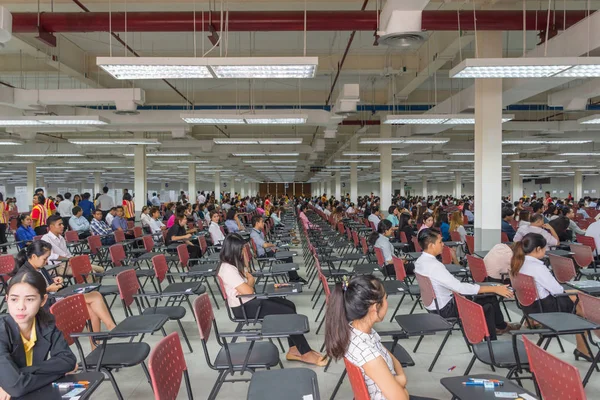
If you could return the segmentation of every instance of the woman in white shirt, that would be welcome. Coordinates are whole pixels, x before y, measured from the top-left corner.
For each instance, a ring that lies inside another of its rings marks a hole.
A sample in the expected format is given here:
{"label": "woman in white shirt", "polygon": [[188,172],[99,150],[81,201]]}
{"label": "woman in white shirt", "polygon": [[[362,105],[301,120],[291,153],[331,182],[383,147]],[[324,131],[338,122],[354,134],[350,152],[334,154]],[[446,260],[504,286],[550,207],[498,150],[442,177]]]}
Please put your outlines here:
{"label": "woman in white shirt", "polygon": [[518,228],[520,228],[523,226],[530,225],[530,212],[526,210],[521,210],[519,216],[519,223]]}
{"label": "woman in white shirt", "polygon": [[151,217],[149,213],[149,209],[150,210],[148,206],[143,206],[140,217],[141,224],[143,228],[148,229],[150,228],[150,222],[152,218]]}
{"label": "woman in white shirt", "polygon": [[518,242],[522,240],[523,237],[530,233],[534,233],[542,235],[546,241],[547,246],[556,246],[559,242],[559,238],[557,234],[552,226],[544,223],[544,217],[540,214],[533,214],[530,218],[530,224],[528,225],[519,227],[513,239],[514,242]]}
{"label": "woman in white shirt", "polygon": [[[291,301],[284,298],[277,298],[259,299],[253,296],[255,292],[255,278],[251,273],[244,249],[245,242],[237,232],[226,236],[220,255],[220,265],[218,271],[218,276],[222,283],[229,307],[236,318],[242,318],[246,316],[253,318],[259,310],[258,318],[263,318],[267,315],[288,314],[296,314],[296,305]],[[286,356],[287,361],[299,361],[320,366],[326,366],[329,360],[317,352],[312,350],[304,335],[291,335],[288,339],[290,348]],[[247,295],[242,297],[239,295]]]}
{"label": "woman in white shirt", "polygon": [[379,224],[377,227],[377,231],[370,234],[368,241],[370,245],[380,249],[383,253],[384,263],[383,267],[385,276],[395,276],[395,271],[392,258],[395,249],[389,239],[394,234],[394,230],[391,221],[384,219]]}
{"label": "woman in white shirt", "polygon": [[225,238],[225,237],[218,223],[219,223],[220,219],[220,214],[214,210],[210,212],[210,216],[211,222],[209,227],[209,231],[214,246],[218,246],[222,244]]}
{"label": "woman in white shirt", "polygon": [[[576,296],[566,296],[554,297],[565,293],[564,289],[554,277],[541,259],[545,257],[547,244],[546,240],[541,234],[533,233],[529,233],[523,237],[521,241],[515,243],[513,249],[513,256],[511,262],[511,276],[517,276],[521,274],[530,276],[534,278],[537,291],[539,297],[536,300],[532,305],[522,307],[525,314],[544,312],[564,312],[569,313],[573,309]],[[591,363],[592,358],[589,354],[585,339],[582,334],[576,335],[577,347],[574,351],[574,355],[577,361],[580,357]],[[582,312],[578,303],[577,308],[577,314],[582,315]],[[568,293],[578,293],[574,290],[569,290]]]}
{"label": "woman in white shirt", "polygon": [[150,219],[148,223],[148,226],[155,242],[160,242],[162,239],[162,232],[166,227],[160,219],[160,211],[158,207],[151,207],[149,213]]}
{"label": "woman in white shirt", "polygon": [[373,328],[376,323],[384,320],[388,307],[387,296],[381,281],[372,275],[360,275],[352,278],[349,282],[337,283],[329,298],[326,315],[326,330],[325,343],[327,354],[337,360],[344,357],[361,370],[371,400],[400,400],[417,399],[413,396],[409,396],[407,388],[407,378],[399,361],[382,345],[380,337]]}

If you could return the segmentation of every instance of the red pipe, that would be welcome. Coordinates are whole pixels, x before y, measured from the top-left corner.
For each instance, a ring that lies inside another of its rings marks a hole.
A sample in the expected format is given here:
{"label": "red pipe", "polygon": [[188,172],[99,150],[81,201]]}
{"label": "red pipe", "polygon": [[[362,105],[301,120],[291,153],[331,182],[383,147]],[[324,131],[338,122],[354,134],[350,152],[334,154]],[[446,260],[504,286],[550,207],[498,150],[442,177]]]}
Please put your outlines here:
{"label": "red pipe", "polygon": [[[304,11],[245,12],[231,11],[229,15],[229,31],[304,31]],[[307,11],[307,31],[376,31],[376,11]],[[127,17],[127,32],[188,32],[194,30],[193,12],[128,12]],[[57,32],[100,32],[109,30],[109,14],[105,12],[90,12],[86,13],[70,12],[41,13],[40,24],[47,31],[52,33]],[[496,11],[484,10],[477,12],[477,29],[510,31],[523,29],[523,11]],[[422,29],[433,31],[458,31],[458,16],[456,11],[432,11],[423,11],[422,22]],[[37,33],[37,13],[13,13],[13,33]],[[547,12],[542,11],[526,11],[526,30],[542,30],[546,25]],[[474,30],[473,15],[472,11],[461,11],[460,16],[460,25],[462,30]],[[112,15],[112,31],[124,32],[125,13],[115,11]],[[585,18],[587,11],[566,11],[566,28]],[[555,22],[554,29],[563,30],[563,12],[557,11],[555,17],[551,10],[549,19]],[[201,12],[196,12],[196,31],[202,31]],[[220,19],[213,12],[212,24],[218,31]],[[205,13],[204,30],[209,32],[208,13]]]}

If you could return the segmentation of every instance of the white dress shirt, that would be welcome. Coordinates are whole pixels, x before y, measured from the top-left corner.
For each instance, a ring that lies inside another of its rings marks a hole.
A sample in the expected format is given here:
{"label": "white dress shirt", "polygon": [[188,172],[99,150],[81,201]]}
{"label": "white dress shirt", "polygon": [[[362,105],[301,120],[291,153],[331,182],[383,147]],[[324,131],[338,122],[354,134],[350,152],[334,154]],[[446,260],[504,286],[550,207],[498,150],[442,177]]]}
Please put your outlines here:
{"label": "white dress shirt", "polygon": [[112,197],[106,194],[101,194],[98,198],[96,203],[98,208],[104,211],[108,211],[109,210],[116,205]]}
{"label": "white dress shirt", "polygon": [[57,236],[50,232],[46,234],[40,239],[47,242],[52,245],[51,255],[49,256],[48,261],[53,264],[57,263],[59,262],[53,262],[60,257],[70,258],[72,255],[68,249],[66,242],[63,236]]}
{"label": "white dress shirt", "polygon": [[392,256],[394,253],[394,248],[388,237],[380,233],[375,243],[374,247],[381,249],[383,254],[384,260],[387,264],[392,262]]}
{"label": "white dress shirt", "polygon": [[206,201],[206,197],[203,195],[201,194],[197,196],[197,200],[199,204],[204,204]]}
{"label": "white dress shirt", "polygon": [[221,230],[220,226],[216,223],[211,221],[209,228],[209,232],[211,236],[213,243],[214,246],[222,244],[225,238]]}
{"label": "white dress shirt", "polygon": [[549,232],[542,228],[530,225],[524,225],[519,227],[513,239],[513,242],[517,242],[521,241],[526,234],[530,233],[534,233],[541,234],[545,239],[547,243],[546,250],[548,250],[550,246],[555,246],[558,244],[558,240],[553,236]]}
{"label": "white dress shirt", "polygon": [[112,214],[108,213],[105,218],[106,223],[110,226],[112,226],[112,222],[114,218],[114,216]]}
{"label": "white dress shirt", "polygon": [[375,226],[375,228],[376,230],[380,222],[380,220],[378,216],[374,214],[370,214],[368,217],[368,221],[373,222]]}
{"label": "white dress shirt", "polygon": [[[588,226],[587,230],[586,228],[585,236],[594,238],[595,243],[596,245],[596,249],[600,249],[600,221],[596,221]],[[598,251],[596,250],[595,254]]]}
{"label": "white dress shirt", "polygon": [[150,215],[145,213],[142,213],[140,219],[142,227],[148,227],[150,226],[150,222],[152,219]]}
{"label": "white dress shirt", "polygon": [[70,217],[74,214],[72,214],[72,209],[74,208],[74,204],[69,200],[65,199],[59,203],[57,207],[57,211],[60,215],[62,217]]}
{"label": "white dress shirt", "polygon": [[519,273],[530,276],[534,278],[538,294],[540,300],[545,298],[552,294],[553,295],[560,294],[564,292],[563,288],[553,276],[549,270],[542,261],[530,256],[525,256],[524,263],[519,272]]}
{"label": "white dress shirt", "polygon": [[[455,278],[438,259],[429,253],[423,252],[421,256],[415,261],[415,272],[427,277],[431,280],[432,286],[437,299],[439,309],[441,309],[449,303],[453,297],[453,291],[465,295],[474,295],[478,293],[480,288],[479,285],[462,282]],[[424,306],[431,311],[436,311],[435,301],[429,305]]]}

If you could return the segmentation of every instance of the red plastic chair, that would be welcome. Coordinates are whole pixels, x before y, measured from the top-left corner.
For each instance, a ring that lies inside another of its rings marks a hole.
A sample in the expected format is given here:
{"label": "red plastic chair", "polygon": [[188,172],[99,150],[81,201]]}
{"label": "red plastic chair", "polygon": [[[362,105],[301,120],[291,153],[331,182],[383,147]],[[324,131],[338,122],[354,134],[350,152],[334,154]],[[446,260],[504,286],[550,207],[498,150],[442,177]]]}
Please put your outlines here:
{"label": "red plastic chair", "polygon": [[413,306],[409,314],[412,314],[418,303],[419,305],[420,291],[418,285],[411,285],[408,280],[404,263],[402,259],[392,255],[392,260],[396,276],[396,280],[403,282],[402,289],[403,287],[404,291],[400,300],[391,317],[390,322],[393,322],[394,318],[406,295],[409,294],[414,301]]}
{"label": "red plastic chair", "polygon": [[450,248],[446,246],[445,245],[442,249],[442,255],[441,253],[442,263],[445,264],[451,264],[453,263],[452,254]]}
{"label": "red plastic chair", "polygon": [[[197,282],[200,283],[204,283],[208,288],[214,301],[216,308],[220,309],[219,305],[209,282],[208,281],[208,277],[212,277],[215,279],[218,269],[211,265],[206,266],[202,265],[194,266],[194,270],[198,271],[198,275],[192,276],[192,279],[198,279]],[[186,244],[182,244],[177,246],[177,251],[180,263],[184,272],[191,270],[189,252]],[[183,283],[178,285],[189,285],[192,283]],[[195,287],[194,285],[189,287]]]}
{"label": "red plastic chair", "polygon": [[421,252],[423,251],[418,241],[417,237],[412,237],[413,247],[414,245],[415,252]]}
{"label": "red plastic chair", "polygon": [[149,357],[149,362],[148,366],[155,400],[176,400],[183,376],[189,400],[193,399],[193,397],[187,367],[180,341],[176,332],[173,332],[161,340],[152,351]]}
{"label": "red plastic chair", "polygon": [[102,245],[101,237],[97,235],[90,235],[87,239],[91,257],[95,258],[100,266],[104,267],[107,262],[106,255],[107,246]]}
{"label": "red plastic chair", "polygon": [[541,393],[543,400],[561,400],[565,399],[574,400],[585,400],[587,399],[578,369],[574,366],[554,356],[537,346],[523,335],[523,340],[528,358],[530,369],[534,376]]}
{"label": "red plastic chair", "polygon": [[[598,325],[600,325],[600,298],[579,292],[578,297],[583,313],[583,317],[589,321]],[[583,381],[583,386],[585,387],[595,369],[595,367],[600,360],[600,351],[597,351],[594,361],[590,367]],[[588,337],[590,342],[600,349],[600,343],[598,339],[600,338],[600,329],[593,332],[595,336],[595,340],[592,336],[592,332],[588,332]]]}
{"label": "red plastic chair", "polygon": [[551,268],[558,282],[563,283],[573,280],[577,276],[576,271],[574,265],[573,259],[566,257],[564,257],[550,254],[548,255]]}
{"label": "red plastic chair", "polygon": [[399,231],[399,235],[401,243],[409,243],[408,239],[405,232],[403,231]]}
{"label": "red plastic chair", "polygon": [[488,276],[484,260],[478,257],[470,255],[466,255],[467,262],[474,282],[479,283],[486,282],[488,277]]}
{"label": "red plastic chair", "polygon": [[468,225],[469,223],[468,217],[465,215],[463,215],[463,225]]}
{"label": "red plastic chair", "polygon": [[463,241],[462,240],[460,233],[456,231],[452,231],[454,232],[450,232],[450,236],[452,241],[459,242]]}
{"label": "red plastic chair", "polygon": [[576,234],[576,238],[577,242],[583,245],[588,246],[591,248],[592,252],[596,252],[597,248],[596,247],[596,243],[593,237],[589,237],[584,235]]}
{"label": "red plastic chair", "polygon": [[0,255],[0,290],[1,300],[0,307],[1,309],[7,299],[5,297],[8,280],[4,278],[13,271],[15,267],[15,260],[13,255],[6,254],[8,255]]}
{"label": "red plastic chair", "polygon": [[470,235],[466,235],[465,239],[469,253],[473,255],[475,252],[475,245],[474,236]]}
{"label": "red plastic chair", "polygon": [[[574,253],[572,257],[580,268],[578,272],[579,276],[585,276],[589,278],[595,278],[600,276],[600,271],[597,270],[596,261],[595,263],[593,251],[595,247],[590,246],[582,244],[572,244],[569,249]],[[586,238],[586,239],[591,239],[591,242],[594,242],[593,238]]]}
{"label": "red plastic chair", "polygon": [[377,264],[382,268],[386,265],[382,250],[380,248],[376,247],[374,247],[375,257],[376,255]]}
{"label": "red plastic chair", "polygon": [[510,241],[506,232],[501,232],[501,243],[506,243],[510,242]]}
{"label": "red plastic chair", "polygon": [[350,381],[354,396],[354,400],[370,400],[370,396],[368,390],[360,368],[351,363],[347,358],[344,358],[345,367]]}

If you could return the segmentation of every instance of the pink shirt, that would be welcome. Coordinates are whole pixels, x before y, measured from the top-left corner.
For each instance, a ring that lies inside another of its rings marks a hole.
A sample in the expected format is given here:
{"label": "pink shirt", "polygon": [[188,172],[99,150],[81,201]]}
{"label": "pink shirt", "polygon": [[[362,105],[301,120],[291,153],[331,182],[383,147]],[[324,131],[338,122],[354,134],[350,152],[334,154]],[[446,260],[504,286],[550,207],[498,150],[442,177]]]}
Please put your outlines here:
{"label": "pink shirt", "polygon": [[[241,276],[237,268],[233,265],[226,263],[222,263],[219,268],[218,276],[221,278],[229,306],[232,308],[241,306],[240,299],[236,297],[241,294],[235,289],[242,284],[247,283],[247,279]],[[241,299],[242,303],[245,303],[253,299],[252,297],[246,297]]]}
{"label": "pink shirt", "polygon": [[167,227],[168,228],[169,228],[174,225],[175,219],[175,214],[174,214],[170,216],[168,220],[166,225]]}
{"label": "pink shirt", "polygon": [[507,279],[510,269],[511,261],[513,254],[512,248],[505,244],[496,244],[489,252],[484,259],[487,273],[489,277],[497,279]]}

